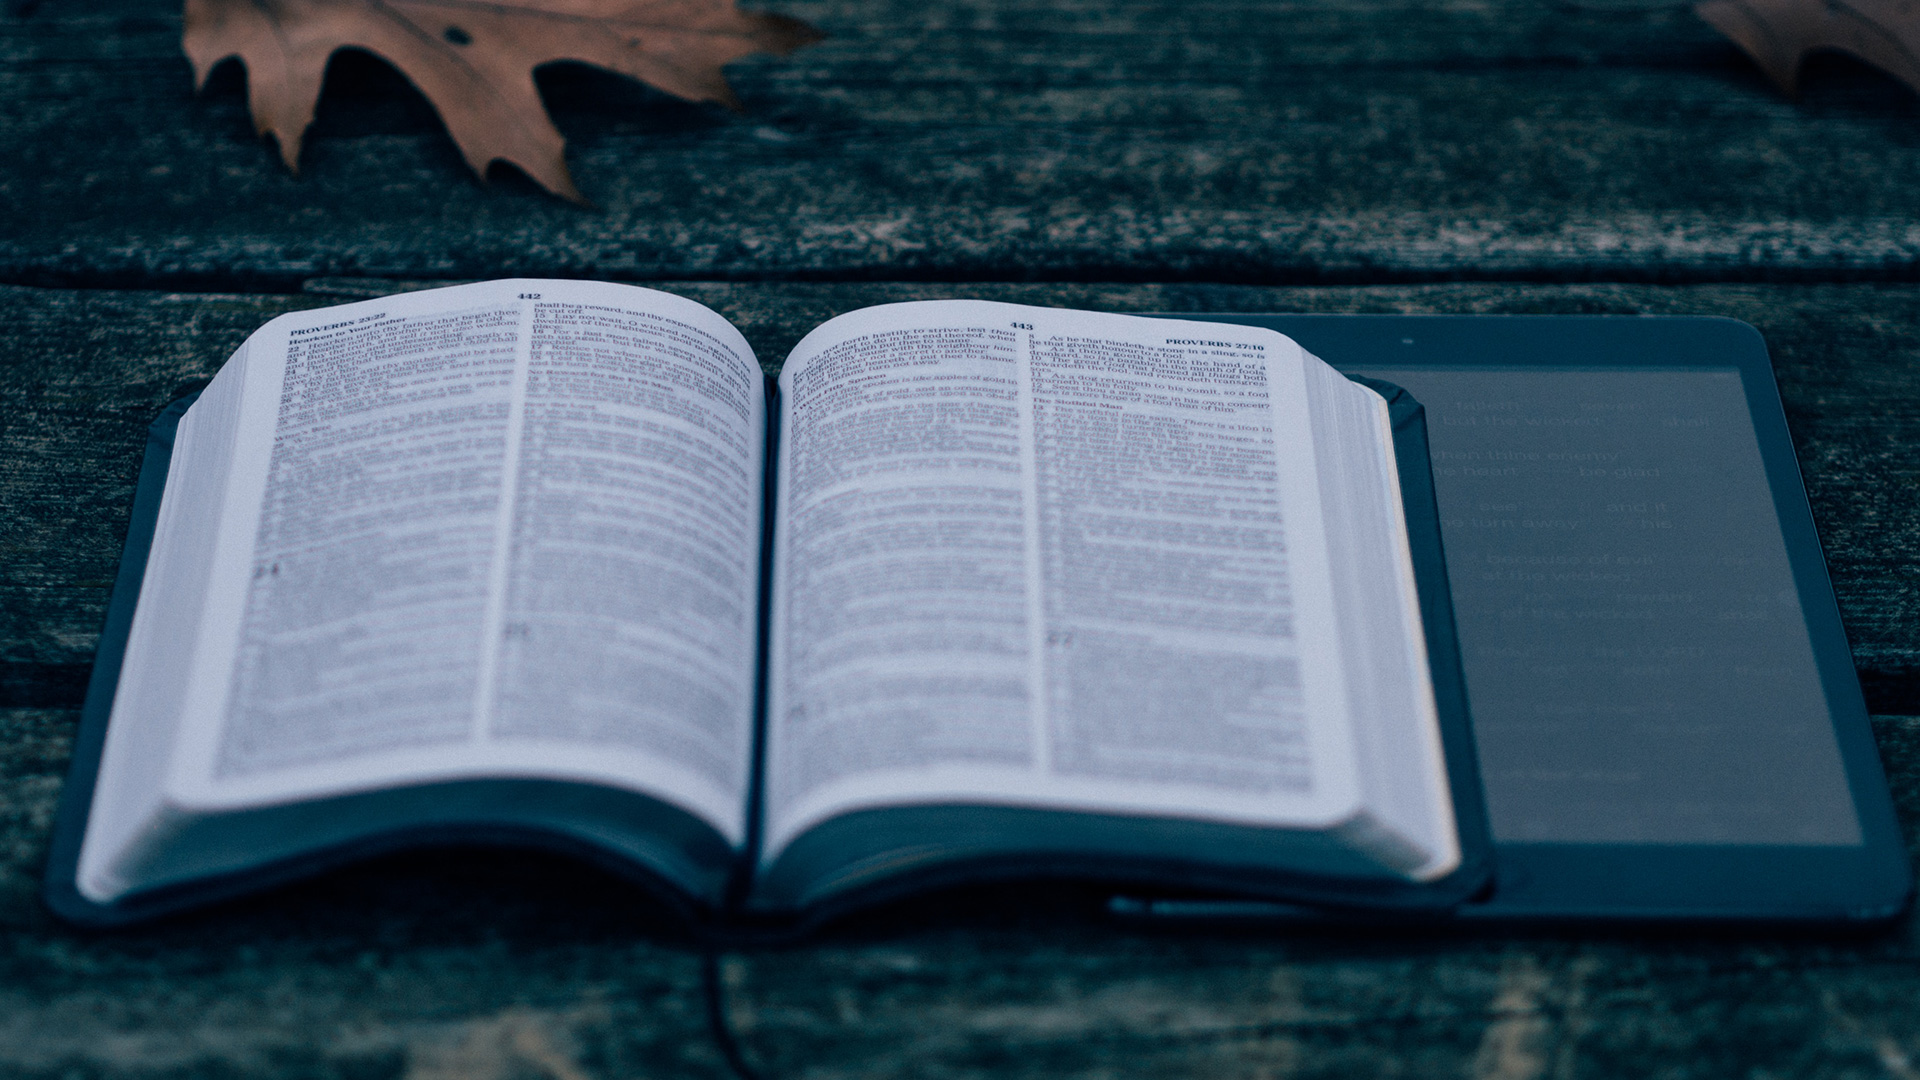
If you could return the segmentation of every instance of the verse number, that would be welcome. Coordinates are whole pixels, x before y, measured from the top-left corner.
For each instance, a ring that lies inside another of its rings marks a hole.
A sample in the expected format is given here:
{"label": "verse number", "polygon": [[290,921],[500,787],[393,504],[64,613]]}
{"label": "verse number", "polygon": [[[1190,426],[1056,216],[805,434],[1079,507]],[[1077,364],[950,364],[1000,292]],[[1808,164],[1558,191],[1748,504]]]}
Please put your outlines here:
{"label": "verse number", "polygon": [[538,293],[520,293],[517,298],[526,299],[537,300],[542,298],[542,294]]}
{"label": "verse number", "polygon": [[1034,325],[1030,323],[1020,322],[1014,322],[1010,324],[1014,329],[1034,330]]}

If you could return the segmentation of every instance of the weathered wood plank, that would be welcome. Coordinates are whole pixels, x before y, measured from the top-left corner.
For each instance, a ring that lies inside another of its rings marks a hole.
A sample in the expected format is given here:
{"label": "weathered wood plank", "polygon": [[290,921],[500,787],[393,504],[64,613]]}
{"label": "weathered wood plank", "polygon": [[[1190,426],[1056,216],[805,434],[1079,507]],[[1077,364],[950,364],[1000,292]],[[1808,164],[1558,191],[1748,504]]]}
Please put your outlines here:
{"label": "weathered wood plank", "polygon": [[1911,178],[1920,170],[1920,105],[1910,91],[1856,64],[1824,62],[1799,103],[1782,100],[1735,51],[1681,7],[1602,11],[1525,1],[1372,0],[1051,2],[991,0],[934,8],[907,0],[796,0],[775,6],[818,23],[834,36],[788,59],[751,59],[734,69],[746,112],[689,105],[576,68],[550,72],[546,83],[581,183],[602,209],[583,212],[512,181],[487,189],[471,181],[431,113],[398,77],[368,62],[338,69],[299,178],[287,175],[248,123],[237,69],[195,101],[169,0],[125,0],[97,7],[48,3],[0,21],[0,144],[28,150],[0,157],[0,281],[287,287],[317,274],[484,278],[512,273],[663,279],[700,277],[1204,279],[1265,283],[1469,277],[1649,280],[1913,275],[1920,260]]}
{"label": "weathered wood plank", "polygon": [[[1920,924],[1859,940],[1760,933],[1325,931],[1150,933],[1106,922],[1088,896],[1067,890],[961,893],[865,917],[805,945],[726,958],[732,1018],[750,1057],[776,1077],[1259,1077],[1460,1076],[1516,1080],[1642,1076],[1716,1080],[1730,1076],[1897,1077],[1920,1046]],[[21,1080],[213,1078],[224,1080],[554,1080],[725,1076],[703,1027],[697,957],[640,894],[562,861],[500,853],[408,856],[133,932],[88,936],[51,924],[33,893],[72,711],[0,710],[0,1073]],[[1875,724],[1910,836],[1920,821],[1920,719],[1880,717]]]}
{"label": "weathered wood plank", "polygon": [[[1206,311],[1598,312],[1725,315],[1753,322],[1768,338],[1858,667],[1873,704],[1879,711],[1920,712],[1920,287],[1884,285],[1814,286],[1440,285],[1361,288],[1141,285],[740,284],[681,282],[667,287],[711,305],[738,324],[770,368],[809,328],[842,311],[893,300],[966,296],[1114,310]],[[316,282],[327,295],[259,297],[0,288],[0,392],[11,406],[0,418],[0,503],[10,510],[0,532],[8,556],[0,590],[0,688],[16,705],[77,703],[116,563],[146,421],[184,387],[207,377],[258,323],[283,311],[395,286],[391,283]]]}

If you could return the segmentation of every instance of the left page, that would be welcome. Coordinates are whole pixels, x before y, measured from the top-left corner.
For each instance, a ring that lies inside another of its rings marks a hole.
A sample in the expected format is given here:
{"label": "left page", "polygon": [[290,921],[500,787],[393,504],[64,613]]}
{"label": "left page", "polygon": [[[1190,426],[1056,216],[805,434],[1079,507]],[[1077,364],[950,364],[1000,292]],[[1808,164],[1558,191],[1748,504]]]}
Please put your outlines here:
{"label": "left page", "polygon": [[[285,316],[262,328],[219,377],[200,406],[183,423],[183,445],[215,448],[171,473],[148,581],[195,581],[197,609],[140,604],[116,705],[82,867],[82,890],[98,899],[124,890],[143,843],[165,843],[158,821],[435,781],[504,776],[579,781],[637,790],[697,815],[733,844],[742,841],[751,732],[765,417],[763,378],[748,345],[728,323],[698,304],[652,290],[578,282],[504,280]],[[182,501],[211,483],[220,490],[189,508]]]}

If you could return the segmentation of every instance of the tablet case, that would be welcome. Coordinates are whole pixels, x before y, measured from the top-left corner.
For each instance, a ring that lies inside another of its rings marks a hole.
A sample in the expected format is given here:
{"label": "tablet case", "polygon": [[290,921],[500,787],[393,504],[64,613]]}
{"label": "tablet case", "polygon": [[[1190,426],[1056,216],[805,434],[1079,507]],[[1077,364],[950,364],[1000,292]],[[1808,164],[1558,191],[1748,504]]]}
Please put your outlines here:
{"label": "tablet case", "polygon": [[[1831,852],[1785,846],[1633,845],[1495,843],[1497,880],[1451,913],[1460,921],[1725,920],[1854,926],[1892,919],[1904,911],[1912,892],[1911,871],[1880,766],[1764,344],[1747,324],[1713,318],[1219,315],[1217,321],[1265,326],[1285,333],[1344,370],[1460,365],[1562,370],[1655,364],[1738,368],[1820,672],[1863,843]],[[50,907],[72,921],[97,925],[129,922],[301,876],[372,853],[361,847],[109,907],[93,904],[73,890],[74,872],[109,709],[164,481],[173,428],[188,402],[182,400],[163,413],[150,437],[123,561],[118,572],[50,854],[46,894]],[[1114,899],[1113,910],[1121,916],[1181,924],[1238,921],[1278,924],[1360,916],[1313,907],[1142,890]],[[1461,669],[1438,658],[1459,655],[1453,620],[1432,617],[1436,569],[1445,584],[1437,511],[1413,512],[1415,499],[1433,500],[1430,472],[1402,469],[1427,487],[1408,496],[1410,529],[1432,528],[1434,534],[1418,544],[1423,612],[1432,635],[1438,696],[1464,694]],[[1477,783],[1476,752],[1464,724],[1448,723],[1446,749],[1459,798],[1466,778]],[[1395,403],[1396,451],[1406,458],[1414,425],[1410,397]],[[1463,835],[1487,835],[1485,805],[1476,796],[1461,812]],[[573,853],[624,871],[620,861],[579,844]],[[447,841],[540,842],[529,837],[459,835]],[[434,837],[394,837],[389,847],[430,842]],[[1488,869],[1482,845],[1476,869]],[[1416,917],[1406,909],[1385,918]]]}
{"label": "tablet case", "polygon": [[[1428,386],[1429,423],[1449,423],[1448,404],[1432,393],[1447,371],[1526,372],[1737,371],[1773,512],[1776,517],[1848,790],[1859,826],[1859,845],[1518,842],[1496,836],[1497,883],[1454,914],[1462,921],[1671,920],[1751,921],[1853,926],[1890,920],[1903,913],[1912,895],[1912,873],[1879,760],[1764,342],[1751,325],[1724,318],[1614,316],[1180,315],[1264,327],[1286,334],[1345,372],[1423,372],[1416,384]],[[1135,894],[1114,899],[1114,910],[1123,916],[1180,922],[1217,920],[1266,921],[1325,917],[1284,906]],[[1462,638],[1462,649],[1519,644]],[[1473,508],[1441,505],[1442,512],[1460,516]]]}

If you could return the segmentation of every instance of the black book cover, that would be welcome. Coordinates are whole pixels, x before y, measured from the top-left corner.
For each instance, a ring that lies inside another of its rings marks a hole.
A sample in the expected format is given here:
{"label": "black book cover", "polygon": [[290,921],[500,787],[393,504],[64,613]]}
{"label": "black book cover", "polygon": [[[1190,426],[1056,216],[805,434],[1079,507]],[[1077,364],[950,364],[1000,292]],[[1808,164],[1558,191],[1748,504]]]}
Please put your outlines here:
{"label": "black book cover", "polygon": [[[104,904],[78,892],[77,871],[115,693],[158,517],[177,426],[198,392],[167,405],[150,429],[127,535],[86,695],[50,848],[42,895],[52,912],[71,923],[99,928],[126,925],[276,886],[388,852],[432,846],[489,844],[556,850],[606,867],[646,889],[683,914],[692,926],[720,938],[795,933],[849,910],[940,887],[989,879],[1072,876],[1071,862],[939,866],[861,890],[790,918],[732,917],[733,912],[711,910],[617,853],[554,831],[495,824],[403,828],[234,873],[144,891]],[[1185,895],[1238,895],[1333,908],[1406,914],[1447,911],[1478,893],[1492,877],[1493,851],[1477,766],[1429,461],[1424,410],[1412,396],[1393,384],[1352,375],[1388,400],[1406,519],[1462,858],[1457,869],[1437,881],[1339,880],[1307,875],[1266,877],[1254,884],[1199,867],[1145,866],[1125,884]]]}

